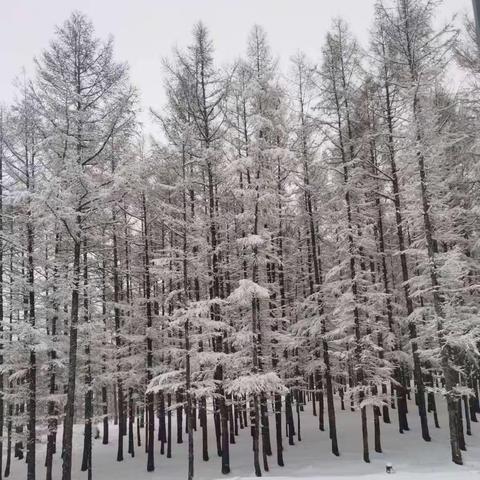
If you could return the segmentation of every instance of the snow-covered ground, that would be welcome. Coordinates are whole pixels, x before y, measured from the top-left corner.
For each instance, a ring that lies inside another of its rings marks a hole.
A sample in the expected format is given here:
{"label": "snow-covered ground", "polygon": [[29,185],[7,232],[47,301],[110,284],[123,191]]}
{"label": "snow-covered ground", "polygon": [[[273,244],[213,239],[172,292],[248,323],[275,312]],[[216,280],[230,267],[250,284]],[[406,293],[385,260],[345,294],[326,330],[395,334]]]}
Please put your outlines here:
{"label": "snow-covered ground", "polygon": [[[318,431],[318,418],[311,415],[311,404],[307,405],[302,415],[302,441],[291,447],[285,438],[284,447],[285,468],[276,466],[275,455],[269,457],[270,471],[263,475],[274,480],[300,479],[309,480],[347,480],[361,478],[373,480],[391,478],[385,471],[387,461],[394,465],[396,480],[463,480],[480,479],[480,423],[472,423],[473,436],[467,437],[468,452],[464,452],[464,466],[455,466],[450,460],[448,433],[444,402],[439,398],[441,429],[436,429],[430,421],[432,440],[429,444],[422,441],[419,432],[419,423],[414,404],[409,404],[409,421],[411,430],[403,435],[398,434],[396,410],[391,410],[392,424],[382,424],[382,437],[383,455],[373,452],[373,423],[371,411],[369,411],[369,431],[371,447],[371,464],[362,462],[360,419],[359,412],[337,411],[339,442],[341,456],[337,458],[331,454],[328,433]],[[101,440],[94,440],[93,465],[93,479],[98,480],[142,480],[156,478],[167,480],[186,479],[187,470],[186,457],[186,435],[182,445],[173,444],[171,460],[161,455],[158,441],[156,445],[155,472],[146,473],[146,458],[142,439],[142,448],[135,447],[135,459],[126,454],[128,442],[124,442],[125,458],[123,462],[116,462],[116,427],[111,426],[111,444],[102,446]],[[210,462],[203,462],[201,458],[201,433],[196,431],[195,446],[197,457],[195,461],[195,478],[199,480],[210,480],[224,478],[235,480],[253,479],[251,440],[248,429],[241,430],[236,444],[231,446],[231,474],[223,477],[220,471],[220,462],[216,455],[213,428],[209,428],[211,435],[209,439]],[[75,430],[75,444],[73,474],[75,480],[87,479],[86,473],[80,472],[80,467],[83,437],[82,426],[78,425]],[[11,480],[20,480],[26,477],[25,462],[12,459]],[[45,444],[38,446],[38,469],[37,478],[44,478]],[[54,479],[61,479],[61,462],[58,453],[55,458]],[[271,421],[273,449],[275,440],[273,426]]]}

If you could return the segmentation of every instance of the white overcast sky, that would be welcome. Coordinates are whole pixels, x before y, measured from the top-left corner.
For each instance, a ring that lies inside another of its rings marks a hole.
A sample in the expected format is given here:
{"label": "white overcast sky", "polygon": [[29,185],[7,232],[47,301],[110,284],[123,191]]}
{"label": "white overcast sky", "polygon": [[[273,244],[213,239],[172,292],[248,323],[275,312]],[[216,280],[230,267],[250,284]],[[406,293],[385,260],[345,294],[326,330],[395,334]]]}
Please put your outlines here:
{"label": "white overcast sky", "polygon": [[[368,43],[368,32],[371,25],[374,0],[0,0],[0,103],[9,103],[14,95],[13,80],[25,68],[28,75],[32,70],[32,58],[48,47],[49,41],[54,34],[54,28],[65,20],[73,9],[79,10],[87,14],[93,21],[98,36],[105,37],[112,33],[115,40],[115,54],[118,59],[129,62],[132,82],[139,88],[143,108],[153,107],[158,108],[163,104],[161,58],[169,55],[174,45],[182,46],[189,43],[193,24],[201,20],[208,26],[215,45],[217,63],[221,64],[232,61],[244,52],[247,35],[253,24],[260,24],[266,29],[273,52],[285,61],[298,50],[304,50],[311,58],[318,59],[321,45],[334,16],[341,16],[347,20],[352,30],[363,45]],[[457,12],[471,14],[472,0],[444,0],[438,12],[438,23],[442,22]]]}

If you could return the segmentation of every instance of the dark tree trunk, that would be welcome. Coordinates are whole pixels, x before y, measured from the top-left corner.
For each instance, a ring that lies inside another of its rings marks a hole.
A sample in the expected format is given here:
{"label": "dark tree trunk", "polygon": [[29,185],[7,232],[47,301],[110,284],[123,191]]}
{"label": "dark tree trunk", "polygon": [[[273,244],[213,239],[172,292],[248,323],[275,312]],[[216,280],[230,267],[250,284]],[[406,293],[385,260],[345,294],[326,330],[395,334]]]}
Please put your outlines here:
{"label": "dark tree trunk", "polygon": [[176,408],[177,424],[177,443],[182,445],[183,441],[183,408],[181,404],[182,404],[183,400],[183,396],[182,392],[176,392],[176,402],[180,405]]}
{"label": "dark tree trunk", "polygon": [[[194,449],[193,426],[193,421],[194,415],[192,407],[191,380],[190,350],[190,333],[189,329],[190,322],[186,321],[184,329],[185,331],[186,375],[186,419],[188,434],[188,480],[192,480],[194,475]],[[185,291],[187,287],[185,283]]]}
{"label": "dark tree trunk", "polygon": [[141,447],[141,428],[140,423],[141,425],[140,416],[140,407],[137,407],[137,446],[140,447]]}
{"label": "dark tree trunk", "polygon": [[301,435],[301,426],[300,405],[300,391],[296,390],[294,395],[295,399],[297,419],[297,440],[300,442],[302,440]]}
{"label": "dark tree trunk", "polygon": [[[434,420],[434,424],[436,428],[440,428],[438,420],[438,416],[437,411],[435,396],[434,392],[428,392],[427,400],[428,408],[433,414]],[[433,382],[433,376],[432,379],[432,387],[434,387]]]}
{"label": "dark tree trunk", "polygon": [[123,438],[126,433],[124,428],[125,424],[125,408],[123,387],[120,350],[122,346],[121,335],[121,319],[119,303],[120,301],[120,285],[119,270],[118,245],[116,231],[116,214],[114,210],[112,215],[113,229],[112,243],[113,257],[113,283],[114,315],[115,338],[117,371],[117,386],[118,418],[118,428],[117,461],[123,461],[124,457],[124,445]]}
{"label": "dark tree trunk", "polygon": [[193,394],[192,396],[192,420],[193,430],[196,431],[197,429],[197,400],[195,396]]}
{"label": "dark tree trunk", "polygon": [[[86,364],[85,367],[86,371],[85,376],[85,385],[86,391],[84,401],[85,407],[84,416],[85,420],[84,429],[84,438],[83,453],[81,471],[88,471],[88,479],[92,478],[92,430],[93,408],[93,395],[91,369],[90,346],[90,337],[88,337],[85,349]],[[84,236],[83,247],[84,247],[83,256],[83,285],[84,289],[83,296],[83,310],[84,324],[89,324],[90,318],[88,300],[88,275],[87,252],[87,242]]]}
{"label": "dark tree trunk", "polygon": [[263,467],[265,472],[269,472],[268,457],[271,452],[271,450],[269,454],[270,443],[269,434],[269,427],[267,422],[266,401],[264,394],[262,393],[260,396],[260,417],[261,427],[262,447],[262,451]]}
{"label": "dark tree trunk", "polygon": [[[382,408],[382,412],[383,422],[387,424],[391,423],[389,410],[388,405],[383,405]],[[382,384],[382,393],[385,398],[387,398],[387,386],[386,384]]]}
{"label": "dark tree trunk", "polygon": [[285,397],[285,406],[286,424],[286,428],[287,434],[289,441],[289,445],[294,445],[294,439],[295,432],[293,416],[291,396],[291,393],[288,393]]}
{"label": "dark tree trunk", "polygon": [[229,440],[228,419],[228,411],[226,405],[226,400],[222,388],[222,396],[219,401],[220,407],[221,431],[221,442],[222,462],[222,466],[221,470],[223,474],[229,474],[230,472]]}
{"label": "dark tree trunk", "polygon": [[324,399],[323,382],[322,377],[318,374],[317,385],[318,393],[317,393],[319,405],[318,410],[319,427],[320,431],[324,431],[324,422],[325,424],[324,415],[324,410],[325,412],[324,403]]}
{"label": "dark tree trunk", "polygon": [[102,385],[102,403],[103,423],[103,427],[102,444],[107,445],[109,442],[109,427],[108,406],[108,402],[107,387]]}
{"label": "dark tree trunk", "polygon": [[[53,456],[56,452],[57,422],[57,405],[53,400],[48,402],[48,429],[45,466],[46,468],[46,480],[52,480],[53,460]],[[53,309],[54,313],[51,322],[51,330],[50,332],[54,345],[57,340],[57,325],[59,306],[57,295],[57,290],[58,276],[57,267],[54,267],[53,282]],[[57,353],[54,347],[48,354],[52,363],[49,367],[50,372],[49,385],[49,393],[53,396],[56,392],[56,371],[54,363],[57,358]],[[57,232],[55,242],[55,259],[57,259],[59,251],[59,235]]]}
{"label": "dark tree trunk", "polygon": [[[31,348],[29,356],[28,387],[28,427],[27,450],[27,480],[35,480],[36,470],[36,398],[37,394],[36,390],[37,374],[36,352]],[[34,232],[33,227],[30,222],[31,212],[29,211],[29,218],[27,228],[27,243],[28,265],[28,277],[27,281],[29,290],[28,298],[29,312],[29,322],[32,329],[35,329],[36,322],[35,317],[34,265],[33,253],[34,243]]]}
{"label": "dark tree trunk", "polygon": [[464,433],[463,421],[462,408],[462,399],[460,398],[459,397],[457,401],[456,399],[457,407],[457,429],[458,441],[460,450],[465,451],[466,451],[466,443]]}
{"label": "dark tree trunk", "polygon": [[208,444],[208,438],[207,417],[207,413],[206,408],[207,401],[205,397],[201,397],[200,400],[199,412],[200,416],[200,424],[202,431],[202,455],[203,461],[209,461]]}
{"label": "dark tree trunk", "polygon": [[260,419],[259,410],[258,399],[256,395],[254,395],[252,405],[252,425],[253,447],[254,467],[255,475],[258,477],[262,476],[260,465],[259,445],[260,433]]}
{"label": "dark tree trunk", "polygon": [[113,397],[114,417],[114,422],[113,422],[115,426],[118,425],[118,420],[119,422],[118,415],[118,410],[117,391],[117,386],[115,385],[114,384],[112,388],[113,393]]}
{"label": "dark tree trunk", "polygon": [[363,451],[363,459],[366,463],[370,463],[369,451],[368,438],[368,429],[367,416],[366,407],[362,407],[361,410],[362,437]]}
{"label": "dark tree trunk", "polygon": [[403,373],[403,367],[398,367],[398,378],[399,384],[395,388],[397,399],[397,407],[399,427],[399,433],[403,434],[404,432],[409,430],[407,414],[407,397],[406,390],[405,381]]}
{"label": "dark tree trunk", "polygon": [[228,409],[229,431],[229,438],[230,444],[234,444],[236,443],[235,436],[235,417],[233,403],[233,395],[231,395],[229,401]]}
{"label": "dark tree trunk", "polygon": [[159,395],[159,400],[158,398],[159,404],[159,439],[161,443],[161,454],[163,455],[165,452],[166,435],[165,414],[165,403],[164,392],[160,390]]}
{"label": "dark tree trunk", "polygon": [[476,414],[477,412],[476,413],[475,397],[473,396],[469,396],[469,404],[471,421],[474,422],[478,422]]}
{"label": "dark tree trunk", "polygon": [[[81,247],[79,239],[74,241],[73,270],[73,285],[71,303],[70,321],[69,342],[69,352],[68,375],[66,411],[64,423],[64,437],[62,453],[63,462],[62,469],[62,480],[71,480],[73,437],[73,427],[75,411],[76,370],[77,358],[77,340],[78,330],[79,296],[80,262]],[[77,226],[80,227],[80,216],[77,216]]]}
{"label": "dark tree trunk", "polygon": [[[8,411],[7,434],[7,442],[6,457],[4,477],[7,478],[10,474],[11,461],[12,445],[12,429],[13,407],[13,403],[8,403]],[[12,385],[10,382],[10,392],[12,389]]]}
{"label": "dark tree trunk", "polygon": [[128,400],[128,453],[133,457],[135,456],[134,437],[134,432],[135,410],[133,396],[133,389],[129,387]]}
{"label": "dark tree trunk", "polygon": [[274,399],[275,415],[276,434],[277,456],[277,465],[284,467],[283,452],[282,424],[282,417],[281,413],[282,409],[282,401],[281,396],[277,394]]}
{"label": "dark tree trunk", "polygon": [[272,454],[269,423],[268,411],[268,407],[266,398],[265,394],[262,394],[261,399],[261,406],[262,432],[262,445],[265,451],[266,455],[271,456]]}
{"label": "dark tree trunk", "polygon": [[373,408],[374,422],[374,447],[376,452],[378,453],[382,453],[381,440],[380,419],[380,409],[378,406],[374,406]]}
{"label": "dark tree trunk", "polygon": [[470,414],[469,410],[468,397],[464,394],[463,399],[465,416],[466,428],[466,435],[470,436],[472,435],[471,428]]}
{"label": "dark tree trunk", "polygon": [[[144,253],[144,284],[146,304],[146,314],[147,320],[146,325],[147,329],[146,342],[146,369],[147,385],[152,379],[153,357],[153,342],[149,331],[152,327],[153,321],[151,295],[150,262],[150,242],[149,237],[148,220],[145,194],[142,194],[143,217]],[[146,392],[146,399],[147,427],[147,440],[146,444],[147,454],[147,471],[153,471],[155,467],[154,464],[154,425],[155,421],[154,404],[154,394],[151,392]]]}
{"label": "dark tree trunk", "polygon": [[317,416],[316,400],[317,400],[316,389],[318,385],[317,384],[314,379],[315,376],[313,374],[309,375],[309,399],[312,403],[312,414],[313,416]]}
{"label": "dark tree trunk", "polygon": [[167,392],[167,452],[166,457],[171,459],[172,455],[172,428],[171,421],[172,413],[170,408],[171,406],[171,394]]}
{"label": "dark tree trunk", "polygon": [[220,421],[219,404],[218,399],[212,399],[213,404],[214,408],[214,424],[216,443],[217,450],[217,454],[220,458],[222,456],[222,452],[221,431],[221,425]]}
{"label": "dark tree trunk", "polygon": [[[325,375],[327,395],[328,416],[329,424],[329,433],[331,441],[332,453],[336,456],[340,456],[337,438],[336,420],[335,413],[335,408],[333,394],[333,389],[331,376],[330,369],[330,363],[329,361],[325,364],[329,366],[326,370]],[[328,349],[325,341],[324,348],[324,361],[325,359],[325,355],[328,355]]]}

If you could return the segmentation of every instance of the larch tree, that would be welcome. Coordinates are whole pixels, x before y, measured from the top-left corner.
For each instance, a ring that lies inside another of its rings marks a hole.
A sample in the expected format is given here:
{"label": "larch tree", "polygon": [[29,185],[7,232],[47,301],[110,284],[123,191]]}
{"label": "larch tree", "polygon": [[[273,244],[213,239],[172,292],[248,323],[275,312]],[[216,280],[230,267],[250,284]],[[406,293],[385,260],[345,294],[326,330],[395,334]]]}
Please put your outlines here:
{"label": "larch tree", "polygon": [[72,251],[71,306],[70,304],[67,396],[62,453],[63,457],[62,480],[70,480],[72,464],[72,442],[75,396],[77,381],[77,362],[81,264],[81,252],[84,233],[88,226],[91,213],[95,211],[106,185],[101,183],[102,177],[95,174],[105,160],[104,151],[111,137],[123,128],[130,118],[133,92],[128,85],[126,66],[113,61],[113,41],[102,42],[95,37],[92,24],[85,16],[79,13],[73,13],[63,26],[59,28],[50,49],[45,51],[37,61],[37,83],[34,87],[34,95],[38,111],[44,121],[48,158],[47,166],[50,184],[45,193],[45,203],[55,219],[62,224],[68,236]]}

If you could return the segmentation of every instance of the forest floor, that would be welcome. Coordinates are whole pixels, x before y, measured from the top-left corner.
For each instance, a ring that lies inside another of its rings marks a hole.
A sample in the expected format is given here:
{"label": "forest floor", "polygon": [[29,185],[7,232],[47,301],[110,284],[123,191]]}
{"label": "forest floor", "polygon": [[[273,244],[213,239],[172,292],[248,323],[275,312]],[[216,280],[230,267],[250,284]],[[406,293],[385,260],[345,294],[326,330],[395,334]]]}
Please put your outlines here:
{"label": "forest floor", "polygon": [[[301,442],[295,438],[295,446],[288,446],[288,439],[284,441],[284,467],[276,466],[274,424],[273,418],[271,424],[273,457],[269,457],[270,469],[264,476],[274,480],[300,479],[305,480],[348,480],[361,478],[373,480],[391,478],[385,471],[386,464],[391,462],[395,471],[395,478],[399,480],[463,480],[480,479],[480,423],[472,423],[472,436],[466,437],[468,451],[464,453],[464,466],[451,464],[446,415],[444,401],[438,397],[440,429],[434,429],[432,418],[429,418],[432,440],[429,444],[421,440],[419,420],[414,403],[409,401],[409,415],[410,431],[400,435],[397,428],[397,410],[390,410],[392,424],[381,423],[383,454],[373,452],[373,418],[369,409],[369,429],[371,464],[366,464],[362,460],[360,413],[337,410],[338,434],[341,455],[337,458],[331,454],[328,432],[318,431],[318,418],[313,416],[311,404],[307,404],[301,416]],[[127,442],[124,443],[125,457],[123,462],[116,462],[116,441],[117,427],[112,425],[110,432],[110,445],[103,445],[99,439],[93,441],[93,480],[143,480],[157,478],[168,480],[183,480],[187,478],[187,440],[184,434],[184,444],[172,444],[172,459],[160,455],[160,443],[156,441],[155,472],[146,473],[146,458],[143,439],[139,448],[135,437],[135,458],[127,454]],[[248,428],[241,431],[230,451],[231,474],[223,477],[220,471],[220,462],[215,450],[214,428],[209,428],[210,462],[201,461],[201,434],[199,429],[195,434],[195,480],[210,480],[224,478],[235,480],[253,479],[251,440]],[[87,472],[80,472],[83,438],[83,426],[75,425],[73,480],[87,480]],[[26,467],[24,462],[12,458],[11,480],[20,480],[26,478]],[[45,443],[43,439],[37,448],[38,463],[37,478],[44,478]],[[61,479],[61,457],[56,453],[53,479]],[[175,424],[173,420],[172,434],[176,434]]]}

